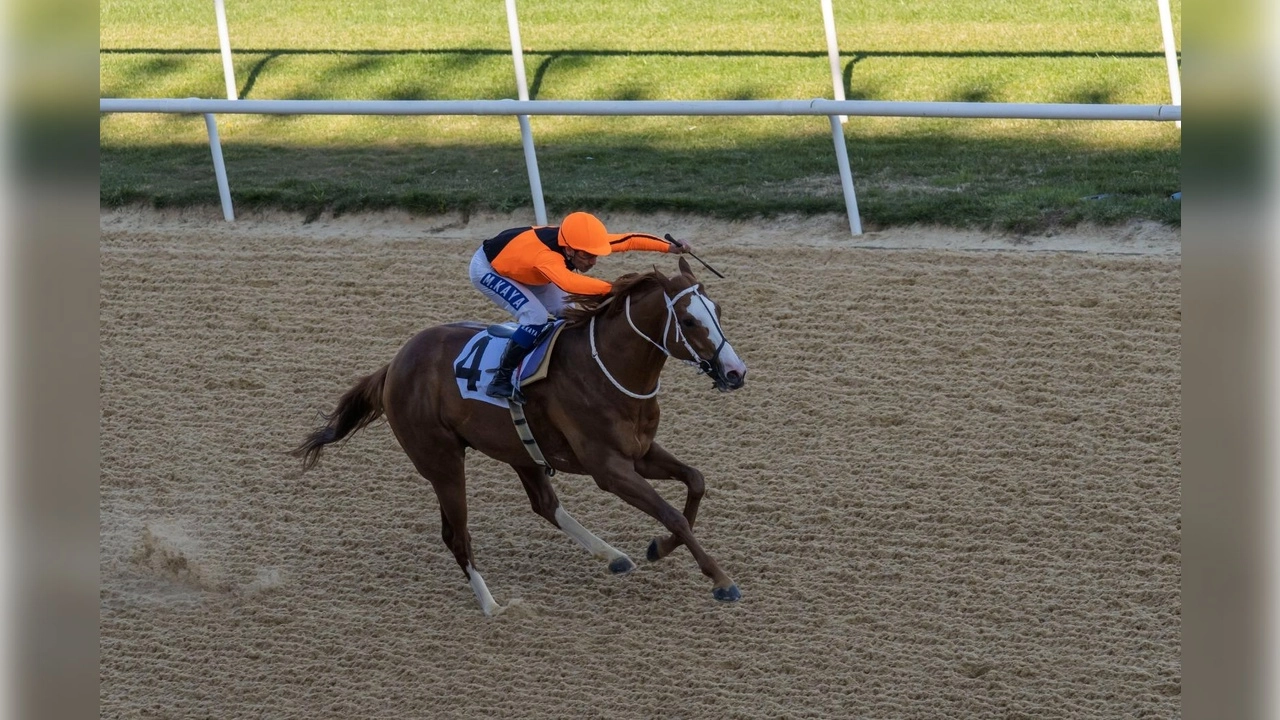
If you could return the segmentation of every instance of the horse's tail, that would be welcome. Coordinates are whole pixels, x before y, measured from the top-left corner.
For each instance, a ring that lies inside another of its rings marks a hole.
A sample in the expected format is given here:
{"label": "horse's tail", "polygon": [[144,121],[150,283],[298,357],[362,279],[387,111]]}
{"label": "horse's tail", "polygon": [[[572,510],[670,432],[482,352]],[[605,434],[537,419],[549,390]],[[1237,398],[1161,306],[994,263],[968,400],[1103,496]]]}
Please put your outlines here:
{"label": "horse's tail", "polygon": [[307,439],[289,454],[302,459],[304,472],[316,464],[324,446],[344,439],[376,420],[383,414],[382,392],[389,365],[360,380],[342,396],[332,414],[325,416],[325,424],[309,435]]}

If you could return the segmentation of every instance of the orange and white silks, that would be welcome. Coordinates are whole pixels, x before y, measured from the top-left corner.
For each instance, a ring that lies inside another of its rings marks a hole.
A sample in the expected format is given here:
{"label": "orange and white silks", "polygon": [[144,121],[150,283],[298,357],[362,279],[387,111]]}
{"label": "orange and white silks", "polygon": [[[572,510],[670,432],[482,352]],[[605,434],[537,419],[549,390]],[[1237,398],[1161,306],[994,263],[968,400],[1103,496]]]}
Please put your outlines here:
{"label": "orange and white silks", "polygon": [[[482,249],[494,271],[503,276],[529,286],[553,284],[567,293],[597,295],[607,294],[613,286],[609,282],[576,273],[560,248],[558,225],[509,229],[484,243]],[[634,250],[666,252],[670,246],[668,242],[655,236],[641,233],[611,233],[607,235],[611,252],[625,252]]]}

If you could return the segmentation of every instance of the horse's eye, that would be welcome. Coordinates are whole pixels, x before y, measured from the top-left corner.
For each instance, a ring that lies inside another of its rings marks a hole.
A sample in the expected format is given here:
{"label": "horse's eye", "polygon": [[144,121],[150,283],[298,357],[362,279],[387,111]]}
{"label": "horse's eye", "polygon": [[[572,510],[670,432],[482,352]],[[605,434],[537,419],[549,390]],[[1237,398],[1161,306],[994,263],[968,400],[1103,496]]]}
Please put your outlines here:
{"label": "horse's eye", "polygon": [[683,325],[687,327],[694,327],[696,323],[693,319],[689,318],[685,318],[682,322]]}

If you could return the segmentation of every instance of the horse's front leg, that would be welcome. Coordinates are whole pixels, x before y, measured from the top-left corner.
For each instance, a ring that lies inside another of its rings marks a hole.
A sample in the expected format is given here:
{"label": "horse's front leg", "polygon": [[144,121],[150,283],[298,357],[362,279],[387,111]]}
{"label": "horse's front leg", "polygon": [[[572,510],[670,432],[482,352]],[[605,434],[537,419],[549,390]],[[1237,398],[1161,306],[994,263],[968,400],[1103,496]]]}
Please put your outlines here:
{"label": "horse's front leg", "polygon": [[635,569],[635,563],[623,553],[602,540],[579,524],[562,506],[543,468],[538,466],[513,466],[521,480],[530,499],[533,511],[563,531],[595,557],[608,563],[610,571],[618,575],[624,575]]}
{"label": "horse's front leg", "polygon": [[[683,483],[687,488],[687,496],[683,514],[690,527],[694,525],[700,502],[705,492],[705,482],[702,473],[696,469],[682,462],[656,442],[652,442],[648,452],[635,463],[636,470],[646,479],[675,479]],[[655,561],[667,556],[683,543],[675,534],[660,540],[656,538],[651,541],[646,554],[648,561]]]}
{"label": "horse's front leg", "polygon": [[613,455],[588,464],[589,469],[598,486],[617,495],[630,504],[652,516],[665,526],[679,542],[689,548],[702,573],[713,580],[713,596],[719,601],[736,601],[742,597],[738,587],[701,546],[693,535],[692,528],[687,518],[664,500],[647,480],[636,472],[633,462],[620,455]]}

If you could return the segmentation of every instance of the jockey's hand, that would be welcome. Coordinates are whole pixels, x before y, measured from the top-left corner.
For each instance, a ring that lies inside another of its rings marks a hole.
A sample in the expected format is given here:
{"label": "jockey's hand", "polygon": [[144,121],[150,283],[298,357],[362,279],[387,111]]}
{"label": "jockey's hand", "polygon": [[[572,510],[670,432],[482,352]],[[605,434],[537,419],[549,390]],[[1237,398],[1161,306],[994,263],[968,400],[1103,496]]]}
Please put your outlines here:
{"label": "jockey's hand", "polygon": [[669,252],[676,254],[683,254],[691,252],[692,248],[689,242],[672,238]]}

